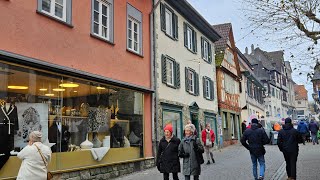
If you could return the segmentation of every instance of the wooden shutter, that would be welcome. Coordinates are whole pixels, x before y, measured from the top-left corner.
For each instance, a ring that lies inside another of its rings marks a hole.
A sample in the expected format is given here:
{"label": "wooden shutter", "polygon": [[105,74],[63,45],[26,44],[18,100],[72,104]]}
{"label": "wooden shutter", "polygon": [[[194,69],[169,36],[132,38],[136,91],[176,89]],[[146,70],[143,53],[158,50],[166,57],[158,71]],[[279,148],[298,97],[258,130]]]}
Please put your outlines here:
{"label": "wooden shutter", "polygon": [[167,79],[166,64],[166,56],[164,55],[162,55],[161,59],[161,63],[162,77],[162,82],[166,84],[167,83]]}
{"label": "wooden shutter", "polygon": [[193,51],[196,52],[197,52],[197,36],[195,30],[192,31],[193,41]]}
{"label": "wooden shutter", "polygon": [[160,16],[161,20],[160,18],[161,24],[161,29],[162,31],[166,31],[166,25],[165,10],[165,5],[161,3],[160,4]]}
{"label": "wooden shutter", "polygon": [[187,34],[187,25],[184,21],[183,25],[184,27],[184,46],[188,48]]}
{"label": "wooden shutter", "polygon": [[211,45],[212,44],[208,43],[208,62],[211,63],[212,63],[212,50]]}
{"label": "wooden shutter", "polygon": [[206,81],[206,78],[204,77],[202,78],[203,86],[203,97],[206,98],[206,83],[205,85]]}
{"label": "wooden shutter", "polygon": [[210,91],[211,94],[210,99],[213,100],[214,98],[214,83],[210,78],[210,89],[211,93]]}
{"label": "wooden shutter", "polygon": [[189,83],[188,73],[189,71],[187,67],[185,67],[185,89],[188,93],[189,91],[189,85],[190,81]]}
{"label": "wooden shutter", "polygon": [[180,64],[176,62],[175,63],[175,86],[178,90],[180,87]]}
{"label": "wooden shutter", "polygon": [[195,89],[194,87],[195,91],[195,95],[198,96],[199,94],[199,76],[195,71],[194,73],[195,81],[194,86],[195,84]]}
{"label": "wooden shutter", "polygon": [[176,14],[172,13],[173,22],[172,20],[173,24],[173,38],[178,39],[178,18]]}
{"label": "wooden shutter", "polygon": [[204,40],[202,36],[201,39],[201,58],[204,58]]}

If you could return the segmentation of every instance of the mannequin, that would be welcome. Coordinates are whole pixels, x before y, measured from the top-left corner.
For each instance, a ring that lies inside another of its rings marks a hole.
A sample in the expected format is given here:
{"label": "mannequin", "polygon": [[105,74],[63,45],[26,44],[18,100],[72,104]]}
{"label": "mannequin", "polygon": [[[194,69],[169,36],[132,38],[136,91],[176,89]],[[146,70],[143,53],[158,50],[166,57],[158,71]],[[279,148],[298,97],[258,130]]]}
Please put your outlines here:
{"label": "mannequin", "polygon": [[9,117],[7,116],[6,105],[6,101],[4,100],[0,100],[0,170],[9,158],[10,156],[10,129],[9,131],[10,124],[8,124],[9,122]]}
{"label": "mannequin", "polygon": [[[60,144],[61,146],[61,152],[65,152],[68,150],[68,146],[70,137],[70,133],[67,126],[63,125],[62,124],[60,120],[58,120],[58,117],[55,117],[54,122],[50,128],[49,127],[49,131],[48,138],[50,143],[56,143],[55,145],[51,147],[52,152],[60,152]],[[60,139],[61,136],[61,141]]]}

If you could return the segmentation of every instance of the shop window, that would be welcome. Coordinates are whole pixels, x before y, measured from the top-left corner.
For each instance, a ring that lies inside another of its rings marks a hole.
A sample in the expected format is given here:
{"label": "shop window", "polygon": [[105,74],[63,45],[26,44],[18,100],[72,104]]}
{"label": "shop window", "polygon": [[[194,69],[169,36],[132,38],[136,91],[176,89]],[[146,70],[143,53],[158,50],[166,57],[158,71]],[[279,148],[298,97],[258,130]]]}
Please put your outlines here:
{"label": "shop window", "polygon": [[44,14],[71,25],[71,20],[72,14],[71,16],[72,10],[72,0],[38,0],[38,7],[37,11]]}
{"label": "shop window", "polygon": [[[0,125],[1,133],[7,132],[8,140],[0,142],[0,147],[9,147],[4,151],[10,151],[13,156],[24,147],[28,144],[28,136],[31,131],[38,130],[43,133],[42,142],[49,146],[53,152],[52,159],[49,169],[54,171],[87,167],[99,164],[107,164],[136,159],[144,157],[143,146],[143,114],[144,116],[143,100],[144,94],[136,91],[119,87],[55,73],[55,74],[49,72],[28,67],[21,67],[17,65],[9,64],[0,61],[0,114],[4,117],[8,116],[8,119],[0,119]],[[9,159],[8,166],[3,168],[4,173],[0,173],[0,179],[6,177],[14,177],[18,171],[19,165],[14,163],[20,162],[13,157]],[[104,149],[105,155],[94,157],[89,149],[97,150],[97,148]],[[8,122],[9,126],[2,124]],[[10,126],[10,134],[8,131]]]}
{"label": "shop window", "polygon": [[137,54],[142,55],[142,13],[138,10],[129,4],[127,4],[127,49],[132,52]]}
{"label": "shop window", "polygon": [[94,37],[98,37],[108,41],[113,42],[113,0],[92,0],[92,22],[91,33]]}
{"label": "shop window", "polygon": [[163,126],[164,128],[167,124],[171,124],[173,127],[173,134],[177,136],[177,137],[181,139],[183,138],[182,135],[183,134],[182,131],[183,130],[182,123],[181,111],[174,111],[169,109],[165,109],[165,107],[162,114],[162,118]]}
{"label": "shop window", "polygon": [[179,89],[180,87],[180,64],[170,57],[165,55],[162,55],[161,62],[162,81],[165,84],[170,87]]}
{"label": "shop window", "polygon": [[177,16],[171,8],[165,4],[161,3],[160,5],[161,13],[161,29],[165,34],[171,38],[175,39],[173,40],[178,40],[178,18]]}

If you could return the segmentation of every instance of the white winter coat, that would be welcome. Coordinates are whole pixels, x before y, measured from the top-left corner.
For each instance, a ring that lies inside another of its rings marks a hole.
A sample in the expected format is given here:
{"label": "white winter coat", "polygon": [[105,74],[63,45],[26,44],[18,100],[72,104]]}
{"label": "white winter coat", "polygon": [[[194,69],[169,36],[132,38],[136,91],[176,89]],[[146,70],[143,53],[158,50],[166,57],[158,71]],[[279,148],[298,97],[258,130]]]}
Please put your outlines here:
{"label": "white winter coat", "polygon": [[34,144],[38,146],[46,160],[49,163],[51,159],[51,149],[47,146],[43,144],[40,142],[35,142],[32,146],[28,145],[24,148],[18,153],[17,157],[22,160],[22,162],[17,178],[17,180],[46,180],[47,178],[47,169],[36,146]]}

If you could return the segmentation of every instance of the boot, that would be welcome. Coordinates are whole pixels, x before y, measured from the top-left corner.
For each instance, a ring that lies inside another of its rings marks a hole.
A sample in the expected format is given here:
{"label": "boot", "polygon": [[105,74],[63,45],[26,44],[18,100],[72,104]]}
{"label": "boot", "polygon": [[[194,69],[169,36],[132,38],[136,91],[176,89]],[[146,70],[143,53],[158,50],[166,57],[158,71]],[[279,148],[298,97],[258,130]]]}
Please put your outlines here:
{"label": "boot", "polygon": [[215,160],[214,160],[212,152],[210,152],[210,155],[213,163],[215,163]]}
{"label": "boot", "polygon": [[206,164],[209,165],[210,163],[209,159]]}

